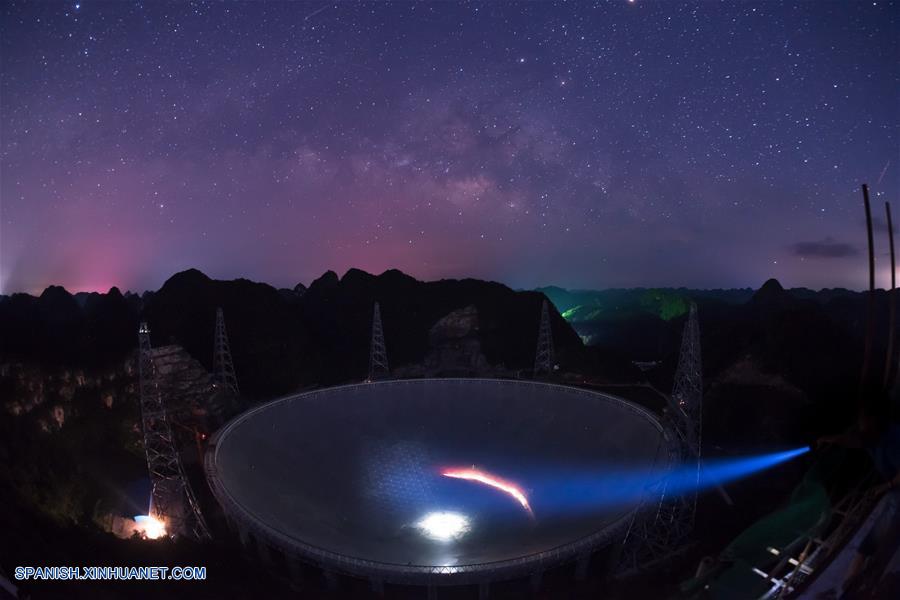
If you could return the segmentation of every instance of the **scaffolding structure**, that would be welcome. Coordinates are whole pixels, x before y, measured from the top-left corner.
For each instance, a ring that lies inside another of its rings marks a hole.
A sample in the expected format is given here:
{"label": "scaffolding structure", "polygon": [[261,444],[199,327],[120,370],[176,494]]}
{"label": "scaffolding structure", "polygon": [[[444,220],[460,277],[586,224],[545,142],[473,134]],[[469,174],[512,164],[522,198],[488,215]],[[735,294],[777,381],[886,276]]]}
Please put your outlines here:
{"label": "scaffolding structure", "polygon": [[651,485],[645,492],[645,505],[635,516],[626,538],[617,569],[618,575],[626,575],[641,571],[670,556],[686,545],[694,525],[701,471],[702,429],[702,362],[697,306],[692,302],[684,331],[674,383],[663,425],[672,439],[670,463],[695,470],[696,482],[689,493],[673,494],[668,488],[668,481],[664,478]]}
{"label": "scaffolding structure", "polygon": [[550,321],[548,301],[544,298],[543,302],[537,342],[534,367],[533,371],[535,376],[543,374],[549,374],[553,372],[554,368],[554,351],[552,333]]}
{"label": "scaffolding structure", "polygon": [[200,540],[207,539],[211,537],[195,496],[186,477],[169,420],[165,401],[162,395],[153,358],[149,328],[146,322],[141,322],[139,329],[139,386],[145,451],[151,483],[151,497],[149,515],[163,522],[169,535],[173,537],[184,535]]}
{"label": "scaffolding structure", "polygon": [[372,333],[370,347],[369,371],[367,380],[372,381],[389,377],[390,372],[386,350],[379,303],[375,302],[373,311],[372,326]]}
{"label": "scaffolding structure", "polygon": [[213,380],[217,385],[230,390],[235,396],[239,395],[239,389],[232,358],[224,320],[224,316],[222,308],[217,308],[216,315],[216,321],[214,341],[214,363]]}

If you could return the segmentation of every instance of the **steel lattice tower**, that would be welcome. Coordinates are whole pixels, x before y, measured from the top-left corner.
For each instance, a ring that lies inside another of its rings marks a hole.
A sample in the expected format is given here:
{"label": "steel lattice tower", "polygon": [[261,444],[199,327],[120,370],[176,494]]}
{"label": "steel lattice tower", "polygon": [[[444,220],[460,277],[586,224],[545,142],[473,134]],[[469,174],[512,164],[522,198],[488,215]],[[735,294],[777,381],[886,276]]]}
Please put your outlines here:
{"label": "steel lattice tower", "polygon": [[379,302],[375,302],[374,306],[372,324],[372,333],[370,347],[370,355],[368,379],[370,381],[388,377],[390,373],[381,319]]}
{"label": "steel lattice tower", "polygon": [[669,459],[677,465],[696,469],[696,484],[690,492],[678,495],[670,494],[665,478],[647,488],[645,497],[652,500],[637,513],[627,536],[618,570],[620,574],[633,573],[665,558],[686,544],[694,524],[701,467],[702,429],[702,362],[697,307],[693,302],[684,329],[678,364],[668,410],[663,423],[667,433],[674,441]]}
{"label": "steel lattice tower", "polygon": [[232,358],[224,320],[224,316],[222,308],[217,308],[214,345],[214,369],[213,378],[217,385],[230,389],[234,395],[239,395],[239,390],[237,380]]}
{"label": "steel lattice tower", "polygon": [[169,421],[164,400],[159,385],[157,372],[153,361],[149,329],[145,321],[139,326],[139,383],[144,444],[151,484],[150,515],[163,521],[169,534],[175,536],[183,534],[199,539],[207,539],[211,537],[193,492],[186,478]]}
{"label": "steel lattice tower", "polygon": [[684,329],[680,354],[673,387],[671,408],[675,425],[681,439],[688,451],[688,456],[699,460],[701,455],[702,427],[702,363],[699,327],[696,304],[692,303],[688,319]]}
{"label": "steel lattice tower", "polygon": [[552,333],[550,321],[548,302],[544,299],[542,307],[541,318],[539,327],[534,366],[534,374],[552,373],[554,364],[554,353]]}

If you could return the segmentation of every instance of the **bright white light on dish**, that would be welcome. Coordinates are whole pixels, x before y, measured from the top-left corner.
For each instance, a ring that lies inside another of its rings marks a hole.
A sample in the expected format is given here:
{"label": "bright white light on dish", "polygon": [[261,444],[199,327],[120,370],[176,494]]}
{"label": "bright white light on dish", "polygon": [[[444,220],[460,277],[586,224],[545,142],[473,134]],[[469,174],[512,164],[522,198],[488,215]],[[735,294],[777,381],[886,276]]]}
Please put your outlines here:
{"label": "bright white light on dish", "polygon": [[160,520],[148,515],[139,515],[135,517],[138,528],[147,539],[156,539],[165,536],[166,534],[165,524]]}
{"label": "bright white light on dish", "polygon": [[416,525],[426,537],[440,541],[448,541],[460,538],[470,530],[469,520],[463,515],[451,512],[432,512],[424,516]]}

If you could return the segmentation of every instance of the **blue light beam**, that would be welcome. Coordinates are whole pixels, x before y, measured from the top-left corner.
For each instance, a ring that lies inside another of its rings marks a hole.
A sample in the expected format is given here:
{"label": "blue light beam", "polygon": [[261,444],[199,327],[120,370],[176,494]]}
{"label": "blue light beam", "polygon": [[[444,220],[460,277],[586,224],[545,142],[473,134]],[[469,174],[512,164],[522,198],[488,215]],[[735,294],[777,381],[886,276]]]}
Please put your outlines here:
{"label": "blue light beam", "polygon": [[660,488],[665,479],[667,493],[671,495],[682,495],[706,490],[753,475],[807,453],[810,447],[801,448],[747,457],[716,459],[703,462],[698,474],[697,465],[678,465],[667,473],[659,467],[636,466],[632,468],[613,466],[585,469],[547,477],[536,477],[531,481],[535,484],[528,490],[536,513],[546,515],[556,512],[562,513],[578,510],[612,509],[638,504],[645,494]]}

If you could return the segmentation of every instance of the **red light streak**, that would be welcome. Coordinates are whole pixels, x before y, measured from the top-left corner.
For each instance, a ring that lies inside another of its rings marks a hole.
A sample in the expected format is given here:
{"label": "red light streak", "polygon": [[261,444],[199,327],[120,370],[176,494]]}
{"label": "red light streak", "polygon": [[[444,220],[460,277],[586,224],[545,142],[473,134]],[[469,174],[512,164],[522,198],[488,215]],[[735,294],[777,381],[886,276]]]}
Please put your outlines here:
{"label": "red light streak", "polygon": [[524,493],[520,487],[513,483],[493,475],[474,468],[467,468],[459,469],[455,468],[445,469],[442,473],[443,476],[482,483],[489,486],[504,492],[514,498],[533,518],[533,512]]}

